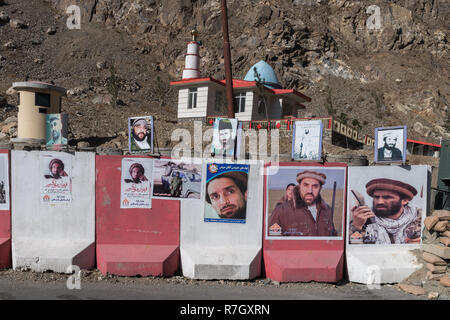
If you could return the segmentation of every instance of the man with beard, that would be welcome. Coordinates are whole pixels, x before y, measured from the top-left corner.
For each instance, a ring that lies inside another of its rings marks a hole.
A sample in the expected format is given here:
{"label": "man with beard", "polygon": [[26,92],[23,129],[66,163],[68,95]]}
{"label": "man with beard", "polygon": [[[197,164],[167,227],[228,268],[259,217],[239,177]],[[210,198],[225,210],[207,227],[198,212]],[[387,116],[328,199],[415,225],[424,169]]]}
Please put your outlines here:
{"label": "man with beard", "polygon": [[388,132],[383,135],[384,146],[378,149],[378,160],[381,161],[387,161],[391,160],[394,161],[401,160],[403,159],[401,150],[395,147],[397,142],[398,138],[393,132]]}
{"label": "man with beard", "polygon": [[218,126],[218,139],[214,145],[215,149],[220,152],[220,155],[224,154],[227,155],[233,155],[234,153],[235,139],[233,139],[233,129],[232,122],[228,119],[220,119]]}
{"label": "man with beard", "polygon": [[334,226],[332,210],[321,197],[320,192],[326,180],[326,175],[315,171],[307,170],[297,174],[296,179],[298,184],[293,191],[293,197],[294,207],[287,202],[276,206],[271,215],[268,223],[269,229],[269,237],[272,229],[277,231],[281,228],[281,236],[336,236],[337,234]]}
{"label": "man with beard", "polygon": [[219,218],[226,219],[246,219],[247,183],[248,177],[247,173],[235,171],[229,171],[218,175],[209,181],[206,186],[206,200],[215,210]]}
{"label": "man with beard", "polygon": [[50,135],[51,139],[47,141],[46,145],[48,146],[57,145],[65,145],[68,143],[67,138],[63,137],[63,127],[62,122],[59,116],[55,115],[53,115],[49,118],[48,123],[49,128],[50,132]]}
{"label": "man with beard", "polygon": [[381,178],[369,181],[366,185],[367,194],[373,198],[373,208],[371,209],[367,206],[356,206],[351,209],[352,215],[351,228],[350,233],[358,232],[362,235],[365,243],[389,244],[420,243],[421,209],[414,210],[409,204],[418,191],[411,185],[392,179]]}
{"label": "man with beard", "polygon": [[130,166],[129,171],[130,175],[132,179],[125,179],[125,182],[128,183],[136,183],[136,184],[149,180],[145,177],[144,173],[145,173],[144,167],[139,163],[134,163]]}
{"label": "man with beard", "polygon": [[61,179],[62,177],[66,177],[68,176],[66,172],[64,170],[64,163],[59,159],[52,159],[49,163],[49,169],[51,174],[49,175],[45,175],[43,176],[47,179]]}
{"label": "man with beard", "polygon": [[149,140],[151,137],[147,123],[147,122],[143,117],[138,119],[134,120],[132,125],[131,132],[130,147],[130,151],[151,151],[151,146]]}

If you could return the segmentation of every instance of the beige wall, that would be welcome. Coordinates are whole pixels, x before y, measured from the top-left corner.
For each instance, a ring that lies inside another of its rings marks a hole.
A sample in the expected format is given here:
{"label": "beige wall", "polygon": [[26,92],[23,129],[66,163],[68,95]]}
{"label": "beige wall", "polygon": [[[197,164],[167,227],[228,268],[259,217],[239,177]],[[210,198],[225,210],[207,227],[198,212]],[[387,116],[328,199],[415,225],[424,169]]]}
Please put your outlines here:
{"label": "beige wall", "polygon": [[[45,113],[39,113],[39,108],[44,108],[35,105],[35,91],[20,91],[20,102],[18,116],[18,138],[24,138],[45,139]],[[60,103],[60,95],[59,93],[42,90],[36,92],[51,94],[50,109],[49,107],[46,114],[56,113],[60,113],[61,108]]]}

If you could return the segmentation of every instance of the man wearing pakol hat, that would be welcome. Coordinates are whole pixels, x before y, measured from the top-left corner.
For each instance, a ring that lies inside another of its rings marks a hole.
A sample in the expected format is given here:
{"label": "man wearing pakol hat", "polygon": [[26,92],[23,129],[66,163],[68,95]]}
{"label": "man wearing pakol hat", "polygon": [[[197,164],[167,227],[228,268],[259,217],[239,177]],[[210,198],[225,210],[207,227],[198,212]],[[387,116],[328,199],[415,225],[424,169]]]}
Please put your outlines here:
{"label": "man wearing pakol hat", "polygon": [[[282,236],[336,236],[337,234],[334,226],[332,209],[322,198],[320,192],[326,180],[326,175],[320,172],[310,170],[306,170],[298,173],[296,179],[298,183],[293,192],[294,207],[286,203],[276,206],[270,217],[268,227],[277,226],[281,227],[281,232]],[[269,230],[269,236],[271,235]]]}
{"label": "man wearing pakol hat", "polygon": [[55,158],[56,159],[52,159],[49,163],[49,170],[51,174],[49,175],[45,175],[43,176],[47,179],[61,179],[62,177],[66,177],[68,176],[66,172],[64,170],[64,164],[62,160]]}
{"label": "man wearing pakol hat", "polygon": [[390,160],[395,161],[401,160],[403,159],[402,152],[401,150],[395,147],[398,139],[398,137],[395,132],[389,131],[383,134],[384,147],[378,148],[378,160],[382,161],[386,161]]}
{"label": "man wearing pakol hat", "polygon": [[420,243],[421,215],[421,209],[414,210],[408,203],[417,195],[417,191],[413,186],[397,180],[382,178],[370,180],[366,185],[366,193],[373,198],[373,207],[371,210],[367,205],[356,206],[351,209],[352,215],[351,228],[350,233],[359,232],[363,235],[364,243],[391,244]]}
{"label": "man wearing pakol hat", "polygon": [[215,210],[219,218],[226,219],[246,219],[247,192],[248,174],[240,171],[228,171],[216,176],[207,182],[206,189],[206,200]]}
{"label": "man wearing pakol hat", "polygon": [[130,145],[130,151],[138,151],[142,150],[151,151],[150,138],[151,140],[151,132],[146,120],[147,119],[141,118],[137,118],[139,119],[132,120],[131,134]]}
{"label": "man wearing pakol hat", "polygon": [[129,174],[130,172],[131,179],[124,179],[126,183],[136,183],[136,184],[149,180],[145,177],[144,173],[145,173],[144,167],[139,163],[134,163],[130,166],[129,170]]}

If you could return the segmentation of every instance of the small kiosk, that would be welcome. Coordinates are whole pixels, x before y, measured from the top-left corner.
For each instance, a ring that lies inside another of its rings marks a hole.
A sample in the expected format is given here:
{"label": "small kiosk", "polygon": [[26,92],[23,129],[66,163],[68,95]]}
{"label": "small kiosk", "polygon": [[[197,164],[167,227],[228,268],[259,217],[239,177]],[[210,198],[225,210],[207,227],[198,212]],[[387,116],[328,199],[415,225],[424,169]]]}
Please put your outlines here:
{"label": "small kiosk", "polygon": [[27,82],[17,82],[13,83],[13,89],[19,92],[18,132],[18,139],[36,139],[45,140],[45,115],[48,114],[61,112],[61,97],[66,95],[66,89],[48,83],[33,81]]}

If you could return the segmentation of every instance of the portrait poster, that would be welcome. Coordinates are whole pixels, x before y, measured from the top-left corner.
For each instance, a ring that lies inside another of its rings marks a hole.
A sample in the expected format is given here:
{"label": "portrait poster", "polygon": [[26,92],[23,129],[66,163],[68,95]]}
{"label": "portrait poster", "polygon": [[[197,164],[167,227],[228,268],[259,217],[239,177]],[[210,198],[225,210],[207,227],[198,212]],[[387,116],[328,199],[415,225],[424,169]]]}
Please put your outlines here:
{"label": "portrait poster", "polygon": [[46,148],[49,150],[61,150],[63,147],[68,145],[68,113],[62,113],[58,114],[46,114]]}
{"label": "portrait poster", "polygon": [[310,121],[295,121],[294,128],[292,147],[292,158],[295,160],[320,160],[322,152],[322,138],[323,124],[321,120],[312,120]]}
{"label": "portrait poster", "polygon": [[0,210],[10,210],[10,204],[9,197],[10,199],[9,188],[9,167],[8,154],[0,154]]}
{"label": "portrait poster", "polygon": [[233,157],[235,154],[235,150],[240,150],[240,143],[241,137],[238,133],[242,133],[242,130],[238,130],[242,123],[239,123],[237,119],[220,118],[216,118],[213,127],[213,138],[211,146],[212,150],[210,151],[217,157]]}
{"label": "portrait poster", "polygon": [[345,205],[346,167],[297,166],[268,166],[266,178],[266,239],[291,240],[343,240],[343,236],[345,212]]}
{"label": "portrait poster", "polygon": [[153,153],[154,129],[153,120],[153,116],[143,116],[141,117],[134,117],[128,118],[128,122],[129,152],[133,154],[146,153]]}
{"label": "portrait poster", "polygon": [[202,185],[202,160],[191,158],[191,162],[169,159],[153,159],[153,198],[156,198],[174,200],[187,199],[200,200]]}
{"label": "portrait poster", "polygon": [[62,153],[56,153],[50,154],[42,153],[39,155],[40,163],[40,183],[41,203],[50,204],[70,204],[72,200],[72,155],[60,152]]}
{"label": "portrait poster", "polygon": [[123,158],[121,165],[121,189],[120,208],[151,208],[152,170],[152,159],[146,158]]}
{"label": "portrait poster", "polygon": [[399,162],[406,163],[407,133],[407,126],[399,126],[395,127],[375,128],[375,139],[374,162]]}
{"label": "portrait poster", "polygon": [[207,163],[206,168],[205,202],[204,217],[204,222],[235,223],[246,223],[247,207],[247,195],[248,183],[249,165],[239,164],[229,164]]}
{"label": "portrait poster", "polygon": [[424,218],[427,210],[428,167],[423,165],[417,166],[390,166],[350,167],[348,175],[347,218],[348,225],[347,240],[350,245],[397,245],[420,244]]}

